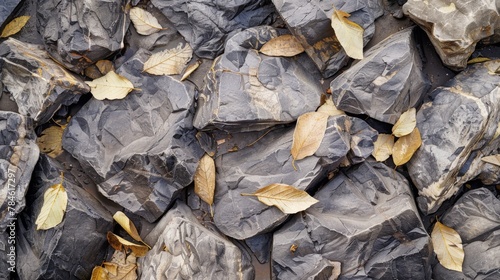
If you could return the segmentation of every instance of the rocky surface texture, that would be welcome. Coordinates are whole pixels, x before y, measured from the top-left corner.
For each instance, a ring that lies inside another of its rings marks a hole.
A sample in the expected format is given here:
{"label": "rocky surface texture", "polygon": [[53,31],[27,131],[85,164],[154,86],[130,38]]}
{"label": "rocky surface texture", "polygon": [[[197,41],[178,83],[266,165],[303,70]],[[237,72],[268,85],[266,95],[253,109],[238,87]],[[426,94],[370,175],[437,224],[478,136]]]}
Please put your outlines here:
{"label": "rocky surface texture", "polygon": [[16,7],[21,1],[22,0],[5,0],[0,7],[0,26],[4,26],[4,24],[7,19],[13,12]]}

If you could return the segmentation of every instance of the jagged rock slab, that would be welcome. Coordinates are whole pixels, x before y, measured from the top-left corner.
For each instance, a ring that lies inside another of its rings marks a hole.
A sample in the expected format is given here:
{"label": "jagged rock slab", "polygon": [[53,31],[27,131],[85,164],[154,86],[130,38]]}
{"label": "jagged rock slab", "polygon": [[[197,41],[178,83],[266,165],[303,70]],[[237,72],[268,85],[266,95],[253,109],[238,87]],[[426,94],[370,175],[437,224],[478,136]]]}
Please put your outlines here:
{"label": "jagged rock slab", "polygon": [[414,28],[409,28],[392,35],[376,45],[365,53],[365,58],[354,65],[334,79],[330,86],[334,102],[337,108],[353,114],[365,114],[377,120],[393,124],[397,121],[400,115],[409,108],[413,108],[419,106],[430,86],[428,79],[422,70],[422,61],[414,37]]}
{"label": "jagged rock slab", "polygon": [[145,239],[145,242],[154,246],[145,257],[139,259],[139,279],[147,280],[152,279],[238,279],[250,280],[254,279],[254,271],[248,256],[221,234],[207,229],[202,225],[192,213],[190,208],[181,202],[177,202],[158,223]]}
{"label": "jagged rock slab", "polygon": [[[279,230],[274,233],[273,250],[273,272],[277,279],[305,279],[314,268],[312,262],[303,262],[319,254],[327,260],[342,262],[342,273],[339,279],[430,279],[430,270],[429,259],[432,255],[429,237],[422,224],[408,182],[403,176],[381,163],[367,161],[341,172],[317,192],[314,197],[320,201],[313,205],[302,214],[297,214]],[[295,244],[295,253],[289,250]]]}
{"label": "jagged rock slab", "polygon": [[228,2],[214,2],[211,0],[189,1],[169,0],[151,0],[152,4],[161,10],[164,15],[173,23],[179,32],[190,44],[197,56],[209,59],[213,59],[222,53],[226,39],[232,35],[231,32],[249,28],[255,26],[270,24],[275,10],[269,0],[240,0]]}
{"label": "jagged rock slab", "polygon": [[8,280],[12,279],[10,275],[13,275],[16,270],[17,261],[17,257],[15,249],[15,242],[17,234],[15,224],[6,231],[0,233],[0,279]]}
{"label": "jagged rock slab", "polygon": [[124,38],[130,22],[127,10],[128,0],[48,0],[46,1],[38,1],[37,14],[37,29],[43,38],[45,47],[52,57],[69,69],[75,72],[80,72],[88,66],[108,56],[124,47]]}
{"label": "jagged rock slab", "polygon": [[33,179],[27,196],[28,206],[19,217],[16,248],[18,256],[18,264],[17,271],[20,279],[90,279],[93,267],[99,265],[105,260],[108,245],[106,233],[113,229],[113,219],[111,214],[92,196],[79,186],[74,183],[74,179],[65,176],[63,184],[68,196],[68,202],[65,214],[61,223],[55,227],[47,230],[36,230],[35,222],[43,204],[45,191],[53,185],[61,183],[61,171],[65,171],[53,160],[42,154],[33,175]]}
{"label": "jagged rock slab", "polygon": [[380,0],[355,1],[343,0],[326,1],[324,0],[314,0],[310,1],[296,0],[273,0],[274,5],[292,33],[301,43],[304,47],[307,53],[321,71],[324,77],[329,77],[333,75],[346,64],[349,58],[345,53],[337,39],[331,25],[331,17],[333,13],[333,6],[338,9],[351,14],[349,20],[355,22],[364,28],[364,44],[366,45],[373,35],[375,31],[375,19],[383,15],[383,7]]}
{"label": "jagged rock slab", "polygon": [[500,4],[495,0],[476,1],[460,0],[453,1],[441,0],[430,1],[410,0],[403,7],[403,12],[425,30],[444,64],[455,70],[460,70],[466,67],[468,59],[475,49],[477,42],[495,34],[500,34],[500,17],[499,12]]}
{"label": "jagged rock slab", "polygon": [[14,99],[18,106],[20,114],[33,118],[37,124],[42,124],[48,121],[61,106],[76,103],[82,94],[89,92],[90,88],[78,77],[70,73],[58,64],[54,62],[43,48],[37,45],[30,44],[10,38],[0,45],[0,61],[1,81],[4,87],[4,90],[9,92]]}
{"label": "jagged rock slab", "polygon": [[309,59],[304,55],[301,59],[278,57],[270,57],[259,54],[258,50],[269,40],[281,35],[285,31],[266,26],[245,30],[235,35],[228,40],[224,54],[216,59],[213,66],[205,78],[205,87],[199,97],[197,112],[193,124],[199,129],[208,129],[213,127],[229,130],[258,130],[282,123],[289,123],[295,121],[301,114],[315,110],[319,106],[322,89],[319,83],[320,77],[311,73],[303,66]]}
{"label": "jagged rock slab", "polygon": [[490,73],[492,69],[496,69],[500,64],[500,59],[470,66],[445,85],[434,90],[431,94],[434,98],[433,102],[425,103],[417,113],[417,126],[421,134],[422,144],[407,165],[409,173],[413,182],[419,191],[418,204],[420,209],[427,214],[434,213],[444,201],[454,195],[464,183],[476,177],[485,163],[481,161],[482,157],[490,154],[500,146],[500,138],[494,135],[500,123],[500,76]]}
{"label": "jagged rock slab", "polygon": [[463,265],[463,273],[447,270],[438,263],[434,268],[433,273],[434,279],[440,280],[449,279],[500,279],[500,260],[498,257],[500,254],[500,200],[491,192],[487,189],[481,188],[468,192],[456,202],[454,206],[440,219],[442,223],[456,230],[459,234],[461,238],[465,254]]}
{"label": "jagged rock slab", "polygon": [[0,5],[0,27],[3,26],[8,17],[10,16],[15,9],[17,5],[22,1],[20,0],[3,0],[2,5]]}
{"label": "jagged rock slab", "polygon": [[91,100],[72,118],[63,136],[63,148],[68,151],[92,174],[99,185],[99,189],[104,195],[132,212],[141,216],[152,222],[161,216],[178,192],[192,182],[195,170],[203,152],[195,137],[195,131],[192,126],[193,105],[195,89],[190,83],[183,83],[169,76],[153,76],[142,72],[144,61],[150,56],[146,51],[140,51],[116,71],[132,82],[135,88],[140,89],[132,92],[122,100],[105,101]]}
{"label": "jagged rock slab", "polygon": [[350,133],[351,136],[350,141],[350,147],[351,149],[348,154],[347,157],[351,165],[363,162],[366,159],[372,154],[374,147],[374,143],[378,137],[378,131],[372,128],[368,123],[361,119],[357,118],[350,118],[351,122]]}

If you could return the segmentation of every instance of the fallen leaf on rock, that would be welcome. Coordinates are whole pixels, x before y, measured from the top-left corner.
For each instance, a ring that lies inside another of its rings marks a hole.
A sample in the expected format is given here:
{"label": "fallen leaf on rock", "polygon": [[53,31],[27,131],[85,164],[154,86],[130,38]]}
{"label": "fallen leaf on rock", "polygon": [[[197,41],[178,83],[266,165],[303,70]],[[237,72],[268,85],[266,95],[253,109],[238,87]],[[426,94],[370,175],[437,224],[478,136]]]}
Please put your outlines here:
{"label": "fallen leaf on rock", "polygon": [[345,115],[345,112],[341,110],[338,110],[331,99],[326,99],[324,104],[319,107],[317,111],[319,113],[324,113],[329,115],[330,116]]}
{"label": "fallen leaf on rock", "polygon": [[54,158],[61,154],[63,152],[62,145],[62,136],[66,125],[60,126],[56,125],[47,128],[41,132],[41,136],[37,138],[36,142],[39,147],[41,152],[47,154],[49,157]]}
{"label": "fallen leaf on rock", "polygon": [[315,153],[319,147],[323,139],[327,125],[329,115],[324,113],[314,112],[310,112],[302,115],[297,119],[297,123],[294,131],[291,152],[293,159],[293,161],[302,159]]}
{"label": "fallen leaf on rock", "polygon": [[213,198],[214,198],[216,173],[215,164],[213,159],[206,153],[200,160],[194,176],[194,180],[195,186],[194,192],[204,201],[211,206],[213,203]]}
{"label": "fallen leaf on rock", "polygon": [[46,230],[54,227],[61,223],[65,212],[67,207],[68,196],[66,191],[62,184],[63,180],[63,176],[61,173],[61,183],[53,185],[46,190],[44,194],[44,199],[42,207],[38,216],[35,223],[37,226],[37,230]]}
{"label": "fallen leaf on rock", "polygon": [[137,269],[136,258],[133,253],[127,256],[126,254],[118,250],[117,249],[114,253],[110,262],[105,262],[100,266],[96,266],[93,270],[91,280],[137,280]]}
{"label": "fallen leaf on rock", "polygon": [[138,34],[145,35],[150,35],[159,31],[163,29],[156,18],[149,12],[145,10],[138,7],[133,7],[135,8],[130,9],[130,18],[133,23],[136,30]]}
{"label": "fallen leaf on rock", "polygon": [[260,52],[266,55],[271,56],[276,56],[291,57],[299,54],[305,51],[304,47],[300,43],[293,35],[286,34],[288,35],[283,35],[273,38],[267,42],[261,47]]}
{"label": "fallen leaf on rock", "polygon": [[116,250],[120,250],[131,251],[138,257],[146,255],[146,254],[149,250],[147,246],[134,243],[131,242],[120,237],[110,232],[107,233],[107,237],[109,244]]}
{"label": "fallen leaf on rock", "polygon": [[464,254],[461,237],[455,230],[437,221],[435,225],[431,234],[431,238],[434,250],[441,265],[446,268],[452,270],[458,271],[462,272],[462,266],[464,258]]}
{"label": "fallen leaf on rock", "polygon": [[122,99],[127,96],[127,94],[133,90],[134,88],[133,84],[127,79],[124,77],[115,73],[114,71],[110,71],[104,76],[100,78],[94,80],[90,82],[86,82],[91,88],[91,92],[94,97],[99,100],[110,99],[108,100]]}
{"label": "fallen leaf on rock", "polygon": [[147,246],[150,250],[152,248],[151,247],[143,241],[139,235],[137,230],[135,226],[131,220],[121,211],[117,211],[113,216],[114,220],[135,240],[140,242]]}
{"label": "fallen leaf on rock", "polygon": [[0,35],[0,38],[5,38],[15,34],[19,32],[26,24],[30,18],[30,16],[21,16],[14,19],[6,25],[4,29]]}
{"label": "fallen leaf on rock", "polygon": [[285,184],[275,183],[262,188],[258,190],[252,194],[242,193],[241,196],[256,196],[259,201],[269,206],[275,206],[280,209],[283,213],[288,214],[293,214],[305,210],[319,201],[312,197],[306,192],[295,188],[295,187]]}
{"label": "fallen leaf on rock", "polygon": [[106,269],[104,267],[100,266],[95,266],[92,272],[91,279],[92,280],[108,280],[108,273]]}
{"label": "fallen leaf on rock", "polygon": [[335,35],[349,57],[356,59],[363,59],[363,37],[364,29],[358,24],[347,19],[350,15],[350,14],[340,10],[334,9],[331,20],[331,25],[335,32]]}
{"label": "fallen leaf on rock", "polygon": [[416,108],[412,108],[407,111],[401,114],[401,115],[398,120],[394,125],[392,129],[393,136],[400,137],[410,134],[414,129],[416,125]]}
{"label": "fallen leaf on rock", "polygon": [[101,73],[103,75],[105,75],[111,71],[116,71],[112,62],[108,60],[100,60],[95,63],[95,64],[98,69]]}
{"label": "fallen leaf on rock", "polygon": [[392,154],[393,160],[396,166],[402,165],[408,162],[411,158],[417,149],[421,146],[422,142],[421,137],[419,130],[415,127],[412,133],[409,134],[398,139],[394,144]]}
{"label": "fallen leaf on rock", "polygon": [[181,73],[186,64],[188,63],[192,56],[192,49],[187,43],[183,48],[181,43],[176,48],[164,50],[164,51],[153,54],[144,64],[143,71],[151,74],[158,75],[173,75]]}
{"label": "fallen leaf on rock", "polygon": [[472,59],[471,59],[468,61],[467,62],[468,65],[473,64],[480,63],[488,61],[492,60],[491,59],[486,57],[477,57]]}
{"label": "fallen leaf on rock", "polygon": [[495,165],[500,166],[500,154],[495,154],[497,155],[493,155],[484,157],[481,158],[482,161]]}
{"label": "fallen leaf on rock", "polygon": [[374,148],[372,154],[375,159],[380,162],[384,161],[389,158],[392,154],[392,152],[394,144],[394,136],[390,134],[379,134],[377,139],[374,143]]}
{"label": "fallen leaf on rock", "polygon": [[196,63],[189,65],[185,70],[181,78],[181,81],[183,81],[187,79],[201,64],[202,63],[201,60],[197,60]]}

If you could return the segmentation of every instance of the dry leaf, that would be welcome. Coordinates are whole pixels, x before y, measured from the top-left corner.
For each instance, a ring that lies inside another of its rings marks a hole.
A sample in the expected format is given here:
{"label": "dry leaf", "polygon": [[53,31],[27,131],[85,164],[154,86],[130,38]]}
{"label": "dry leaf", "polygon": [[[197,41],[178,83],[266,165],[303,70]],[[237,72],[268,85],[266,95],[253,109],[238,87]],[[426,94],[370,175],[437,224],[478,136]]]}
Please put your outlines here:
{"label": "dry leaf", "polygon": [[310,112],[302,115],[298,118],[296,126],[294,131],[291,152],[294,161],[302,159],[306,157],[314,154],[319,147],[324,136],[327,124],[328,118],[328,114],[321,113],[315,112]]}
{"label": "dry leaf", "polygon": [[185,70],[181,78],[181,81],[183,81],[187,79],[201,64],[202,63],[201,60],[197,60],[196,63],[189,65]]}
{"label": "dry leaf", "polygon": [[497,155],[493,155],[484,157],[481,158],[482,161],[498,166],[500,166],[500,154],[495,154]]}
{"label": "dry leaf", "polygon": [[448,269],[462,272],[462,266],[464,258],[464,253],[461,238],[459,234],[453,229],[437,221],[435,225],[431,234],[431,238],[434,249],[439,261],[442,266]]}
{"label": "dry leaf", "polygon": [[117,211],[114,215],[113,217],[116,222],[135,240],[140,242],[147,246],[150,250],[152,248],[151,247],[143,241],[139,235],[137,230],[135,226],[131,220],[121,211]]}
{"label": "dry leaf", "polygon": [[331,25],[339,42],[342,46],[349,57],[356,59],[363,59],[363,37],[364,29],[358,24],[347,19],[350,15],[350,14],[340,10],[334,9],[331,21]]}
{"label": "dry leaf", "polygon": [[64,214],[66,210],[68,199],[67,193],[65,189],[62,184],[63,180],[62,177],[61,183],[53,185],[46,190],[44,194],[44,199],[42,207],[38,216],[35,223],[37,226],[37,230],[53,228],[62,222]]}
{"label": "dry leaf", "polygon": [[211,206],[213,203],[214,194],[215,188],[215,172],[216,172],[214,160],[206,153],[200,160],[194,176],[194,180],[195,186],[194,192],[204,201]]}
{"label": "dry leaf", "polygon": [[24,27],[30,18],[30,16],[21,16],[14,19],[6,25],[3,31],[0,36],[0,38],[3,38],[8,37],[17,33]]}
{"label": "dry leaf", "polygon": [[294,214],[298,212],[303,211],[310,207],[312,205],[319,201],[312,197],[307,192],[297,189],[294,187],[284,184],[275,183],[262,188],[258,190],[252,194],[242,193],[241,196],[256,196],[259,201],[269,206],[275,206],[280,209],[283,213],[288,214]]}
{"label": "dry leaf", "polygon": [[472,59],[471,59],[468,61],[467,62],[468,65],[473,64],[480,63],[488,61],[492,60],[491,59],[486,57],[477,57]]}
{"label": "dry leaf", "polygon": [[134,243],[133,243],[122,238],[110,232],[107,233],[107,238],[110,245],[116,250],[123,250],[127,251],[129,250],[133,252],[136,256],[145,256],[148,251],[149,250],[147,246]]}
{"label": "dry leaf", "polygon": [[173,75],[181,73],[184,66],[188,63],[192,56],[192,49],[187,43],[183,48],[181,43],[176,48],[165,50],[161,52],[153,54],[145,63],[144,66],[143,71],[151,74],[158,75]]}
{"label": "dry leaf", "polygon": [[409,161],[417,149],[421,146],[422,142],[419,130],[415,128],[412,133],[409,134],[398,139],[394,144],[392,154],[393,160],[396,166],[402,165]]}
{"label": "dry leaf", "polygon": [[345,112],[341,110],[338,110],[331,99],[326,99],[325,103],[321,106],[318,108],[317,112],[322,113],[328,114],[330,116],[345,115]]}
{"label": "dry leaf", "polygon": [[291,57],[299,54],[305,51],[304,47],[300,43],[293,35],[289,35],[287,34],[273,38],[266,43],[261,47],[260,52],[266,55],[271,56],[276,56]]}
{"label": "dry leaf", "polygon": [[133,254],[127,255],[121,251],[117,250],[114,253],[110,262],[105,262],[100,266],[96,266],[93,271],[91,280],[137,280],[137,269],[136,258]]}
{"label": "dry leaf", "polygon": [[95,64],[98,69],[102,75],[105,75],[111,71],[116,71],[112,62],[108,60],[100,60],[95,63]]}
{"label": "dry leaf", "polygon": [[145,35],[150,35],[159,31],[163,29],[156,18],[149,12],[143,9],[137,7],[133,7],[135,8],[130,9],[130,18],[133,23],[136,30],[138,34]]}
{"label": "dry leaf", "polygon": [[91,88],[91,92],[94,97],[99,100],[107,99],[112,100],[118,99],[122,99],[127,96],[127,94],[133,90],[134,88],[133,84],[127,79],[124,77],[115,73],[114,71],[110,71],[104,76],[100,78],[94,80],[90,82],[86,82]]}
{"label": "dry leaf", "polygon": [[392,129],[393,136],[400,137],[410,134],[414,129],[416,125],[416,108],[412,108],[407,111],[401,114],[401,115],[398,120],[394,125]]}
{"label": "dry leaf", "polygon": [[41,152],[47,154],[49,157],[54,158],[61,154],[63,152],[62,145],[62,136],[66,125],[60,126],[56,125],[48,128],[42,131],[41,135],[36,141],[39,147]]}
{"label": "dry leaf", "polygon": [[95,267],[94,268],[92,272],[91,279],[92,280],[108,280],[108,273],[106,269],[101,266],[97,266]]}
{"label": "dry leaf", "polygon": [[394,136],[390,134],[379,134],[377,139],[374,143],[374,149],[372,153],[373,157],[378,161],[380,162],[384,161],[389,158],[392,154],[392,152],[394,144]]}

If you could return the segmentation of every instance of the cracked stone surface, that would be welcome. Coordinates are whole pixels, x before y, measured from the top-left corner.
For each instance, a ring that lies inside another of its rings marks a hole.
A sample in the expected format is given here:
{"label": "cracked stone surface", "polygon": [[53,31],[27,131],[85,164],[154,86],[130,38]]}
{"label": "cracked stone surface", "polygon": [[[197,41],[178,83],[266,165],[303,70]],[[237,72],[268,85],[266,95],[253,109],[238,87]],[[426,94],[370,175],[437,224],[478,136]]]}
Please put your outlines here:
{"label": "cracked stone surface", "polygon": [[5,22],[6,24],[6,20],[16,7],[21,1],[22,0],[4,0],[2,4],[1,6],[0,4],[0,26],[4,25]]}

